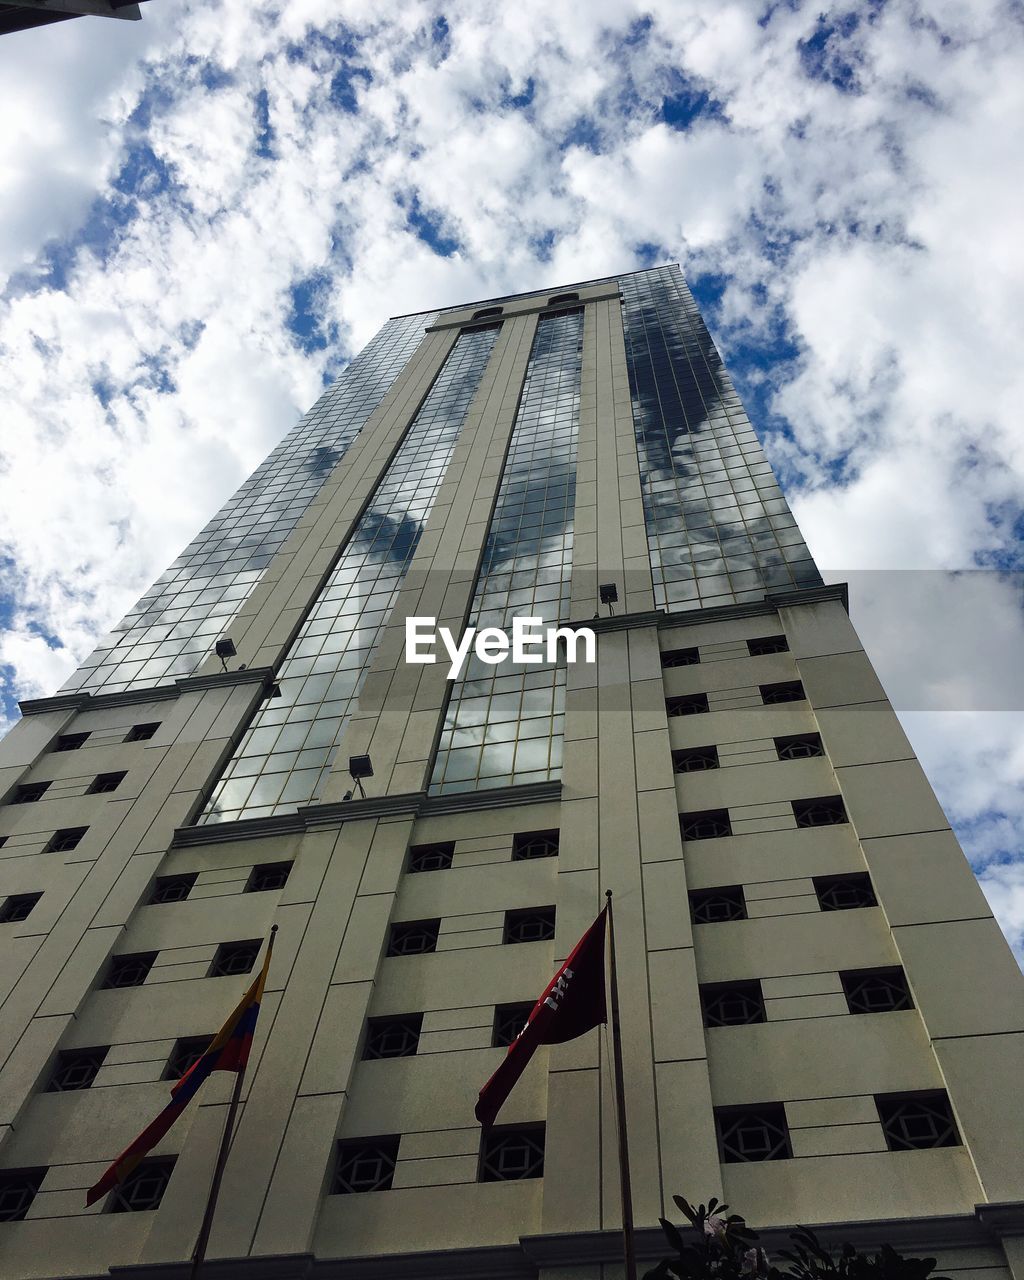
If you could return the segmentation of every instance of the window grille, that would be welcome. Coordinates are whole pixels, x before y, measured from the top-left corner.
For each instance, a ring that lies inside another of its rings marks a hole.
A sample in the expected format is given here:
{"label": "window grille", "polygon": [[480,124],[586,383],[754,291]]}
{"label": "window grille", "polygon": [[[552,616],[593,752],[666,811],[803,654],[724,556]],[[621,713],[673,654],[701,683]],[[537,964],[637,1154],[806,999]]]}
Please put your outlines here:
{"label": "window grille", "polygon": [[717,888],[691,891],[689,895],[693,922],[698,923],[715,923],[746,919],[747,915],[744,895],[742,886],[729,886]]}
{"label": "window grille", "polygon": [[485,1131],[482,1136],[479,1172],[479,1181],[486,1182],[518,1180],[541,1177],[543,1173],[545,1132],[543,1126],[492,1129]]}
{"label": "window grille", "polygon": [[36,893],[13,895],[7,897],[0,908],[0,923],[19,923],[27,919],[42,896],[41,891]]}
{"label": "window grille", "polygon": [[679,814],[681,832],[684,839],[695,840],[730,836],[732,833],[728,810],[723,809]]}
{"label": "window grille", "polygon": [[154,951],[149,953],[136,953],[114,956],[111,961],[103,986],[104,989],[117,989],[138,986],[143,984],[154,963],[158,953]]}
{"label": "window grille", "polygon": [[276,891],[282,889],[286,883],[293,865],[291,861],[285,861],[269,864],[261,864],[254,866],[247,881],[244,892],[248,893],[257,892]]}
{"label": "window grille", "polygon": [[825,911],[863,908],[876,906],[877,904],[869,876],[865,873],[853,873],[845,875],[814,877],[813,882],[821,910]]}
{"label": "window grille", "polygon": [[346,1194],[390,1190],[398,1158],[400,1134],[338,1142],[335,1169],[330,1194]]}
{"label": "window grille", "polygon": [[56,830],[47,845],[44,852],[61,852],[70,851],[76,848],[87,831],[88,827],[77,827],[73,828],[61,829]]}
{"label": "window grille", "polygon": [[804,700],[806,696],[801,681],[791,681],[763,685],[759,686],[762,702],[766,705],[771,705],[787,703]]}
{"label": "window grille", "polygon": [[440,919],[396,923],[391,926],[387,956],[400,956],[431,953],[435,951],[439,931]]}
{"label": "window grille", "polygon": [[55,744],[52,749],[53,752],[66,752],[80,749],[91,735],[87,732],[76,733],[61,735],[57,738]]}
{"label": "window grille", "polygon": [[16,804],[32,803],[40,800],[51,785],[49,781],[23,784],[15,789],[9,803]]}
{"label": "window grille", "polygon": [[676,773],[682,773],[720,768],[719,756],[715,745],[677,750],[672,751],[673,768]]}
{"label": "window grille", "polygon": [[817,733],[774,738],[778,758],[785,761],[819,757],[823,757],[825,753],[820,737]]}
{"label": "window grille", "polygon": [[530,1002],[500,1005],[496,1006],[492,1034],[492,1047],[506,1047],[512,1044],[524,1027],[534,1006]]}
{"label": "window grille", "polygon": [[556,856],[559,851],[559,830],[549,830],[517,834],[513,838],[512,860],[527,860],[537,858]]}
{"label": "window grille", "polygon": [[398,1017],[368,1019],[368,1029],[363,1054],[364,1059],[380,1059],[416,1055],[422,1024],[422,1012]]}
{"label": "window grille", "polygon": [[764,1022],[766,1018],[760,980],[740,982],[701,984],[700,995],[705,1027],[745,1025]]}
{"label": "window grille", "polygon": [[175,1158],[144,1159],[125,1179],[120,1185],[114,1188],[107,1203],[106,1211],[110,1213],[151,1211],[158,1208],[170,1179],[175,1163]]}
{"label": "window grille", "polygon": [[89,787],[86,794],[100,794],[114,792],[126,775],[126,771],[99,774]]}
{"label": "window grille", "polygon": [[783,1104],[760,1104],[755,1106],[715,1108],[715,1118],[721,1157],[725,1163],[756,1162],[789,1158],[792,1154]]}
{"label": "window grille", "polygon": [[672,717],[698,714],[710,711],[706,692],[677,696],[666,699],[666,709],[668,716]]}
{"label": "window grille", "polygon": [[0,1171],[0,1222],[23,1221],[44,1179],[47,1169],[43,1168],[11,1169]]}
{"label": "window grille", "polygon": [[55,1066],[46,1088],[46,1092],[66,1092],[90,1088],[111,1046],[100,1046],[91,1048],[63,1051],[58,1054]]}
{"label": "window grille", "polygon": [[148,740],[152,738],[160,726],[160,722],[146,723],[133,725],[123,740],[125,742],[134,742]]}
{"label": "window grille", "polygon": [[198,873],[189,873],[169,876],[158,877],[155,882],[153,891],[148,901],[150,905],[168,904],[185,900],[197,879]]}
{"label": "window grille", "polygon": [[792,806],[797,828],[803,828],[836,825],[846,823],[848,819],[842,799],[837,796],[792,801]]}
{"label": "window grille", "polygon": [[180,1079],[206,1052],[213,1040],[212,1034],[203,1036],[178,1038],[175,1042],[162,1078],[166,1080]]}
{"label": "window grille", "polygon": [[263,944],[259,938],[250,940],[227,942],[219,945],[207,976],[211,977],[243,975],[251,971]]}
{"label": "window grille", "polygon": [[773,636],[754,639],[747,641],[748,650],[751,656],[764,656],[789,651],[789,646],[786,638],[783,634]]}
{"label": "window grille", "polygon": [[700,664],[699,648],[677,648],[679,649],[663,650],[660,655],[662,668],[672,668]]}
{"label": "window grille", "polygon": [[410,847],[409,856],[409,872],[424,872],[451,868],[454,854],[455,841],[424,844]]}
{"label": "window grille", "polygon": [[503,941],[507,944],[553,940],[555,925],[555,907],[549,907],[506,911]]}
{"label": "window grille", "polygon": [[928,1149],[960,1145],[960,1140],[947,1095],[939,1090],[899,1095],[876,1096],[875,1100],[889,1150]]}
{"label": "window grille", "polygon": [[903,970],[899,967],[858,970],[841,972],[840,976],[850,1013],[871,1013],[895,1011],[914,1008]]}

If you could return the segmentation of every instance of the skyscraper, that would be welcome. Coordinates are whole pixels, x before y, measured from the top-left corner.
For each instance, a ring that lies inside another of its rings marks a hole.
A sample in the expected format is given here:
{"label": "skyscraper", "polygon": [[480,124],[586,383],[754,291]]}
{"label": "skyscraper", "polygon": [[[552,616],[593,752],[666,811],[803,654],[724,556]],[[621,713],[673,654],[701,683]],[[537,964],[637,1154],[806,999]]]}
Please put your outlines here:
{"label": "skyscraper", "polygon": [[[169,1089],[237,1002],[272,922],[280,931],[208,1255],[218,1275],[611,1279],[622,1273],[614,1115],[603,1032],[539,1052],[488,1134],[473,1121],[475,1096],[560,961],[614,890],[634,1202],[641,1259],[661,1256],[658,1215],[675,1216],[670,1196],[724,1198],[767,1233],[800,1222],[938,1257],[943,1273],[1024,1279],[1024,1182],[1021,1107],[1024,983],[850,623],[844,587],[823,582],[676,266],[392,319],[56,697],[33,700],[0,749],[0,946],[3,950],[0,1266],[9,1277],[181,1276],[197,1233],[231,1083],[216,1075],[132,1179],[86,1212],[85,1189],[165,1103]],[[460,673],[405,661],[405,620],[428,617],[458,633],[527,616],[593,628],[597,664],[468,662]]]}

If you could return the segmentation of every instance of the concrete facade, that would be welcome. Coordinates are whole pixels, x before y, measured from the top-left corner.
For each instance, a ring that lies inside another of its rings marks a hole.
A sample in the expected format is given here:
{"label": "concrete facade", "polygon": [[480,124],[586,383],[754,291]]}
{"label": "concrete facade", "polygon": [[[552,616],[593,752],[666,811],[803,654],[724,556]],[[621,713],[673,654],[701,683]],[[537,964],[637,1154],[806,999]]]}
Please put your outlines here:
{"label": "concrete facade", "polygon": [[[944,1275],[1024,1280],[1023,980],[849,620],[842,587],[790,586],[727,604],[681,611],[655,608],[627,356],[615,281],[575,287],[583,318],[571,590],[573,621],[592,618],[600,581],[619,584],[617,613],[596,620],[598,663],[568,667],[561,778],[441,796],[430,789],[431,765],[450,688],[444,668],[403,662],[404,618],[428,614],[457,631],[465,625],[546,294],[504,300],[499,332],[320,796],[288,815],[203,825],[205,801],[254,714],[460,333],[485,304],[442,312],[224,630],[238,648],[227,673],[212,654],[191,674],[162,685],[36,700],[0,747],[0,901],[41,893],[25,919],[0,925],[0,1178],[29,1169],[42,1175],[24,1215],[0,1224],[0,1272],[15,1277],[186,1276],[233,1079],[216,1074],[152,1155],[176,1160],[158,1209],[111,1213],[109,1201],[84,1209],[85,1189],[167,1102],[167,1064],[178,1040],[215,1033],[252,978],[207,976],[219,945],[279,933],[210,1246],[210,1275],[506,1276],[614,1280],[622,1274],[614,1114],[605,1031],[538,1053],[502,1111],[500,1125],[543,1129],[543,1177],[482,1182],[475,1095],[505,1052],[491,1043],[495,1006],[531,1002],[614,890],[635,1212],[641,1260],[664,1256],[658,1216],[678,1217],[670,1197],[724,1198],[773,1242],[788,1224],[821,1224],[824,1234],[936,1257]],[[332,1194],[337,1142],[401,1135],[390,1190]],[[718,1132],[734,1110],[778,1106],[789,1138],[783,1159],[724,1160]],[[949,1105],[955,1141],[893,1150],[883,1105],[905,1094]],[[764,1018],[737,1025],[705,1025],[700,988],[759,982]],[[910,1007],[852,1013],[849,974],[902,971]],[[368,1020],[422,1015],[414,1054],[366,1059]],[[60,1054],[102,1046],[106,1053],[88,1088],[48,1089]],[[555,908],[553,940],[504,943],[507,911]],[[692,921],[691,895],[743,886],[743,916]],[[386,955],[394,924],[439,921],[429,954]],[[104,988],[111,957],[157,953],[140,986]],[[516,835],[558,831],[558,856],[512,860]],[[454,842],[450,868],[413,873],[409,848]],[[829,910],[827,884],[868,884],[875,905]],[[349,799],[348,757],[367,751],[374,762],[367,799]],[[195,875],[185,900],[149,904],[156,877]],[[253,867],[291,863],[283,889],[252,891]],[[841,821],[804,826],[799,803],[842,802]],[[730,834],[682,835],[693,815],[725,814]],[[718,767],[677,771],[678,754],[715,747]],[[777,740],[816,736],[821,753],[785,759]],[[800,682],[803,698],[766,702],[763,687]],[[702,714],[671,715],[672,699],[707,697]],[[700,661],[663,666],[663,653],[695,649]],[[53,848],[55,833],[83,829],[73,848]],[[782,636],[775,652],[752,653],[748,642]],[[118,773],[116,790],[89,791],[97,776]],[[61,736],[89,734],[76,750],[55,750]],[[25,803],[18,788],[50,783]]]}

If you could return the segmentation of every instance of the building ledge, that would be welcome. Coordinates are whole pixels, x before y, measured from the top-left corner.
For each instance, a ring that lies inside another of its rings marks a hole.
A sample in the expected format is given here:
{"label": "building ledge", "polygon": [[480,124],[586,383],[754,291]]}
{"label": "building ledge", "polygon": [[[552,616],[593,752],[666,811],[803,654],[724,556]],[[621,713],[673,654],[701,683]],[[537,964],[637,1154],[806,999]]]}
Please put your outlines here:
{"label": "building ledge", "polygon": [[253,667],[230,671],[184,677],[169,684],[138,688],[104,694],[76,691],[45,698],[23,700],[19,704],[22,715],[28,715],[54,711],[78,711],[93,710],[173,699],[191,692],[257,683],[268,688],[275,678],[272,667]]}

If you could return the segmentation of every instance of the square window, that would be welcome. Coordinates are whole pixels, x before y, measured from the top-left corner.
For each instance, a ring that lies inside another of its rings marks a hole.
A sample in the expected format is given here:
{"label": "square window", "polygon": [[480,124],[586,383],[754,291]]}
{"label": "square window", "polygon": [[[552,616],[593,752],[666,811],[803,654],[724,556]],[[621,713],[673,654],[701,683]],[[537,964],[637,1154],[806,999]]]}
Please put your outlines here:
{"label": "square window", "polygon": [[848,819],[842,799],[838,796],[799,800],[791,802],[797,827],[802,828],[836,825],[846,823]]}
{"label": "square window", "polygon": [[23,784],[15,788],[9,802],[13,804],[21,804],[32,803],[40,800],[51,785],[49,781]]}
{"label": "square window", "polygon": [[424,872],[451,868],[455,847],[455,841],[415,845],[410,847],[408,868],[410,872]]}
{"label": "square window", "polygon": [[774,741],[778,758],[784,761],[826,756],[819,734],[814,733],[782,737],[776,737]]}
{"label": "square window", "polygon": [[914,1008],[904,972],[900,966],[875,969],[867,969],[839,972],[850,1013],[875,1013],[910,1009]]}
{"label": "square window", "polygon": [[206,977],[235,976],[250,973],[262,947],[262,939],[227,942],[220,944]]}
{"label": "square window", "polygon": [[758,686],[764,705],[772,705],[805,700],[806,695],[800,681],[787,681]]}
{"label": "square window", "polygon": [[506,911],[505,918],[503,942],[507,944],[522,943],[551,940],[554,936],[555,920],[555,906]]}
{"label": "square window", "polygon": [[74,827],[76,828],[57,829],[45,847],[44,852],[62,852],[74,850],[87,832],[88,827]]}
{"label": "square window", "polygon": [[112,792],[116,790],[126,775],[126,771],[99,774],[89,787],[86,794],[99,794]]}
{"label": "square window", "polygon": [[387,952],[387,956],[401,956],[431,953],[436,950],[440,919],[415,921],[398,923],[391,925]]}
{"label": "square window", "polygon": [[506,1181],[542,1177],[544,1160],[545,1130],[543,1124],[516,1127],[506,1126],[486,1130],[482,1132],[478,1179],[482,1182]]}
{"label": "square window", "polygon": [[125,742],[133,742],[149,740],[153,737],[160,726],[160,722],[153,722],[133,725],[123,740]]}
{"label": "square window", "polygon": [[525,1026],[534,1007],[530,1002],[496,1005],[492,1033],[492,1047],[506,1047],[511,1045]]}
{"label": "square window", "polygon": [[156,959],[158,951],[146,953],[132,953],[112,957],[105,980],[102,985],[102,989],[118,989],[143,985]]}
{"label": "square window", "polygon": [[290,860],[274,863],[257,865],[253,867],[243,892],[249,893],[256,892],[278,891],[284,887],[288,879],[293,864]]}
{"label": "square window", "polygon": [[161,1079],[168,1080],[179,1080],[205,1054],[214,1037],[209,1035],[194,1037],[183,1037],[176,1040]]}
{"label": "square window", "polygon": [[708,698],[706,693],[695,693],[686,695],[677,696],[666,699],[666,707],[667,715],[671,717],[691,715],[709,712]]}
{"label": "square window", "polygon": [[513,837],[512,860],[528,860],[538,858],[558,856],[559,848],[559,830],[547,830],[517,834]]}
{"label": "square window", "polygon": [[756,1162],[788,1158],[792,1155],[784,1106],[778,1103],[738,1107],[715,1108],[715,1119],[721,1159],[727,1163]]}
{"label": "square window", "polygon": [[961,1145],[948,1097],[944,1091],[928,1091],[893,1095],[876,1096],[875,1100],[889,1149],[895,1151],[938,1148]]}
{"label": "square window", "polygon": [[766,1018],[760,980],[736,982],[705,984],[700,984],[700,995],[705,1027],[744,1025],[764,1022]]}
{"label": "square window", "polygon": [[111,1046],[98,1046],[91,1048],[63,1051],[58,1054],[55,1066],[45,1090],[47,1092],[61,1092],[82,1090],[91,1086]]}
{"label": "square window", "polygon": [[662,668],[671,668],[698,664],[700,660],[698,648],[678,648],[669,650],[663,650],[660,655]]}
{"label": "square window", "polygon": [[730,836],[732,832],[728,810],[722,809],[679,814],[681,834],[684,840],[695,840]]}
{"label": "square window", "polygon": [[716,769],[720,767],[720,762],[716,746],[711,745],[702,747],[674,750],[672,756],[674,772],[679,773]]}
{"label": "square window", "polygon": [[741,885],[690,891],[689,896],[693,923],[715,923],[747,919],[744,891]]}
{"label": "square window", "polygon": [[335,1169],[330,1194],[346,1194],[388,1190],[391,1188],[399,1151],[400,1135],[383,1136],[339,1141],[337,1145]]}
{"label": "square window", "polygon": [[844,875],[812,877],[821,911],[841,910],[863,908],[876,906],[877,902],[869,876],[865,873],[852,873]]}
{"label": "square window", "polygon": [[0,1222],[11,1222],[24,1220],[48,1170],[44,1167],[26,1169],[8,1169],[0,1172]]}
{"label": "square window", "polygon": [[107,1202],[105,1211],[110,1213],[150,1211],[158,1208],[173,1171],[175,1159],[166,1157],[157,1159],[145,1159],[127,1176],[121,1184],[113,1189]]}
{"label": "square window", "polygon": [[396,1017],[369,1018],[367,1026],[367,1033],[362,1057],[367,1060],[411,1056],[416,1054],[422,1023],[422,1012]]}
{"label": "square window", "polygon": [[198,877],[198,873],[187,873],[175,875],[159,877],[155,881],[153,891],[147,902],[151,905],[166,904],[185,900]]}
{"label": "square window", "polygon": [[87,731],[79,733],[65,734],[59,736],[51,750],[56,753],[77,750],[83,746],[90,735]]}
{"label": "square window", "polygon": [[20,923],[28,917],[42,896],[41,892],[36,893],[12,895],[6,898],[0,908],[0,923]]}
{"label": "square window", "polygon": [[789,646],[786,638],[783,634],[746,641],[750,656],[763,656],[789,651]]}

